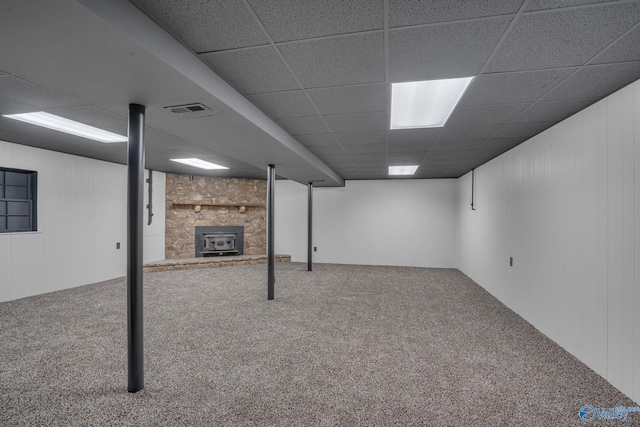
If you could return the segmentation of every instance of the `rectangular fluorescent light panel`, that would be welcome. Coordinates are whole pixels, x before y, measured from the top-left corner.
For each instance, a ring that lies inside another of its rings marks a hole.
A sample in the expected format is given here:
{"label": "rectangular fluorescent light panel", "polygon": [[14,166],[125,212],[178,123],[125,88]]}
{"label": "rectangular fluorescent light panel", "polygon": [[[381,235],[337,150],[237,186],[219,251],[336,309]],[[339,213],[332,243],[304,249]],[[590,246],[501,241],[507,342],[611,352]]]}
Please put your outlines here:
{"label": "rectangular fluorescent light panel", "polygon": [[392,84],[391,116],[390,129],[404,129],[419,128],[442,127],[447,120],[474,77],[463,78],[397,83]]}
{"label": "rectangular fluorescent light panel", "polygon": [[125,142],[129,139],[125,136],[120,135],[91,126],[48,113],[44,112],[34,112],[21,114],[3,115],[5,117],[28,123],[66,133],[106,143]]}
{"label": "rectangular fluorescent light panel", "polygon": [[209,170],[218,169],[228,169],[230,168],[216,164],[212,163],[196,158],[186,158],[184,159],[169,159],[172,161],[203,169]]}
{"label": "rectangular fluorescent light panel", "polygon": [[418,167],[418,165],[411,165],[407,166],[389,166],[389,175],[414,175]]}

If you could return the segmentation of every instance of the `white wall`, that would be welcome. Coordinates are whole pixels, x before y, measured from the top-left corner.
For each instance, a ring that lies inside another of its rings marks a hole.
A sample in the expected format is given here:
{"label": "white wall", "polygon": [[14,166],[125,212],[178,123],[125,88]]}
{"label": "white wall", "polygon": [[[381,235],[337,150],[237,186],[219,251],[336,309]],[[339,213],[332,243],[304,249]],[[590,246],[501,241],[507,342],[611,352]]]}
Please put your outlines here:
{"label": "white wall", "polygon": [[[470,210],[471,175],[467,174],[459,180],[458,227],[458,265],[461,270],[536,327],[636,401],[640,401],[640,82],[636,82],[526,142],[476,170],[477,211]],[[509,267],[509,256],[514,256],[514,267]]]}
{"label": "white wall", "polygon": [[[399,180],[347,181],[345,188],[314,188],[314,245],[319,249],[314,254],[314,262],[327,263],[432,267],[455,267],[457,185],[455,180]],[[307,190],[305,186],[288,181],[276,181],[276,196],[276,252],[292,255],[292,261],[306,261],[307,217]]]}
{"label": "white wall", "polygon": [[[28,233],[0,234],[0,302],[101,281],[126,275],[126,166],[119,165],[0,141],[0,166],[38,171],[38,232]],[[145,230],[145,261],[164,259],[164,187],[165,175],[160,173],[154,173],[154,209],[156,213],[153,225]],[[116,250],[116,242],[121,242],[121,248]]]}
{"label": "white wall", "polygon": [[308,213],[308,187],[290,180],[277,180],[275,184],[274,217],[275,236],[274,243],[276,253],[291,255],[293,262],[307,262],[307,241],[308,227],[307,223]]}

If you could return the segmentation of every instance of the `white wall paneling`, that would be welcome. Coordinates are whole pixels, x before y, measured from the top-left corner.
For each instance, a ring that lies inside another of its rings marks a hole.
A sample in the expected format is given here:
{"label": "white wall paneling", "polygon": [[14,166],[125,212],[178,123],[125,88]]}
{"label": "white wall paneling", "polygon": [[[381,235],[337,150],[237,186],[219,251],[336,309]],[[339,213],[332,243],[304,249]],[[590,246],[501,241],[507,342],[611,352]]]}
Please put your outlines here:
{"label": "white wall paneling", "polygon": [[[0,166],[38,171],[38,232],[0,234],[0,302],[87,284],[124,276],[126,272],[126,191],[127,179],[125,166],[0,141]],[[164,259],[165,174],[155,172],[154,177],[154,223],[145,229],[145,261]],[[116,249],[116,242],[121,242],[121,249]]]}
{"label": "white wall paneling", "polygon": [[[455,180],[406,180],[399,179],[379,181],[348,181],[343,188],[314,188],[313,245],[319,250],[314,253],[314,262],[374,265],[389,265],[451,268],[455,266],[456,202],[457,185]],[[307,215],[307,190],[305,186],[287,181],[276,181],[276,253],[292,254],[292,261],[306,261]]]}
{"label": "white wall paneling", "polygon": [[[458,180],[458,268],[547,335],[636,401],[640,398],[640,209],[640,82],[636,82],[549,129],[476,170],[476,211],[470,210],[471,175],[467,174]],[[514,267],[509,266],[509,256],[514,256]]]}
{"label": "white wall paneling", "polygon": [[275,189],[275,225],[275,252],[278,254],[288,254],[292,256],[292,262],[307,262],[308,202],[308,190],[306,186],[289,180],[276,180]]}

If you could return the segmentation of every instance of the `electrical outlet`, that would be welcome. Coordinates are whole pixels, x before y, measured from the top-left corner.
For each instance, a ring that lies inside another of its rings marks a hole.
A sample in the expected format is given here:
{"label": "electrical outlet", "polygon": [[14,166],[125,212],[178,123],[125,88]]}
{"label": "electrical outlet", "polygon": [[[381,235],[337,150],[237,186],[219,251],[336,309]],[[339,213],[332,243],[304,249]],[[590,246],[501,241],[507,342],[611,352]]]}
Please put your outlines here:
{"label": "electrical outlet", "polygon": [[314,252],[317,252],[317,247],[314,247]]}
{"label": "electrical outlet", "polygon": [[120,242],[117,242],[116,245],[116,249],[120,249]]}
{"label": "electrical outlet", "polygon": [[513,267],[513,257],[510,257],[510,261],[508,262],[510,262],[510,266]]}

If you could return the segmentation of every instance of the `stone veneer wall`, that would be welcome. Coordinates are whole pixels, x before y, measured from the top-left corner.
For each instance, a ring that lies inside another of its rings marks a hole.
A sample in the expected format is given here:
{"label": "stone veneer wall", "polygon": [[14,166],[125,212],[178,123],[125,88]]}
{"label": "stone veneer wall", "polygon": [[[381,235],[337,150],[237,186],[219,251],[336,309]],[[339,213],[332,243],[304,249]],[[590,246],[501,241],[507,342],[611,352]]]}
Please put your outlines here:
{"label": "stone veneer wall", "polygon": [[195,245],[194,238],[196,226],[244,226],[244,255],[266,254],[266,180],[235,178],[220,178],[173,174],[166,174],[166,259],[189,258],[195,257]]}

